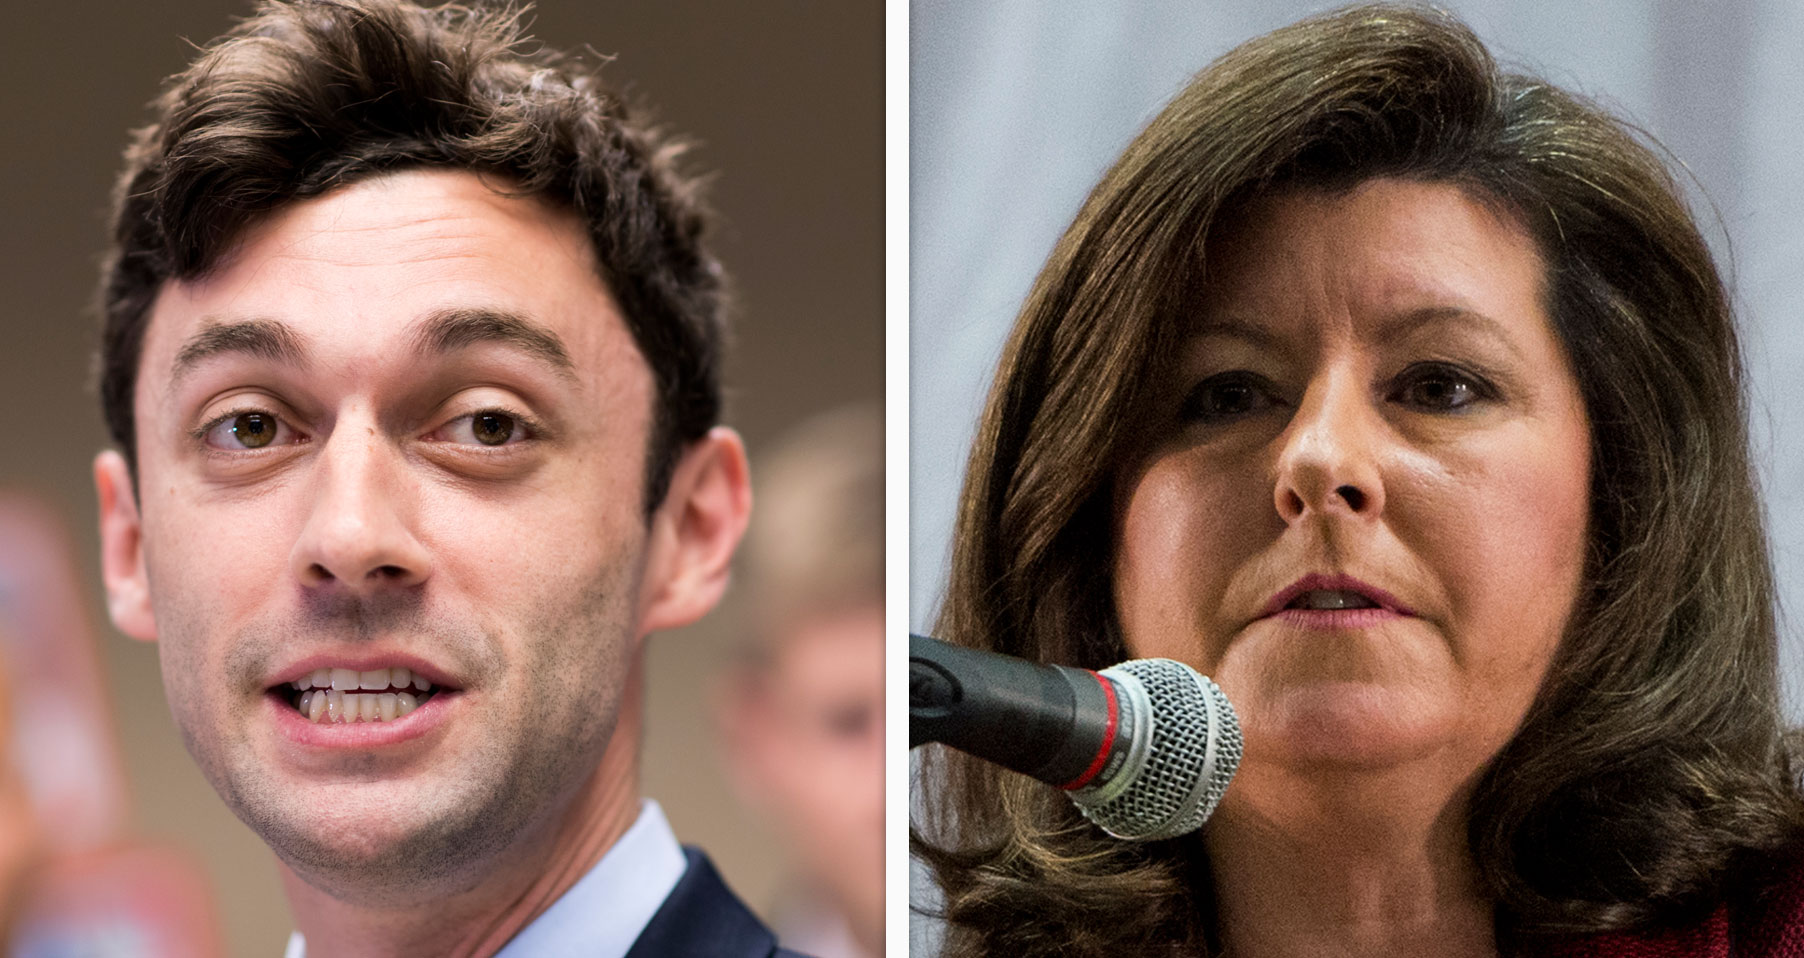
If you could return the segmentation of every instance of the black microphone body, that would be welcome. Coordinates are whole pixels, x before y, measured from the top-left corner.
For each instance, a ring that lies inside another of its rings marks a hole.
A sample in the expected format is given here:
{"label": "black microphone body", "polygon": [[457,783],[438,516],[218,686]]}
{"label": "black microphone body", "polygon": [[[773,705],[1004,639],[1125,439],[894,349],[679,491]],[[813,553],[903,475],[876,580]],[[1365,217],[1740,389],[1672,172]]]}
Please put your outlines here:
{"label": "black microphone body", "polygon": [[910,747],[939,742],[1066,790],[1107,782],[1121,768],[1128,754],[1124,745],[1134,740],[1134,712],[1120,708],[1120,689],[1111,679],[1090,670],[1034,663],[1001,654],[956,646],[933,638],[910,635]]}
{"label": "black microphone body", "polygon": [[1082,814],[1109,834],[1129,841],[1173,838],[1199,828],[1216,807],[1239,763],[1243,742],[1234,711],[1217,684],[1186,665],[1166,658],[1127,661],[1100,672],[1036,663],[910,635],[910,746],[939,742],[1064,789]]}

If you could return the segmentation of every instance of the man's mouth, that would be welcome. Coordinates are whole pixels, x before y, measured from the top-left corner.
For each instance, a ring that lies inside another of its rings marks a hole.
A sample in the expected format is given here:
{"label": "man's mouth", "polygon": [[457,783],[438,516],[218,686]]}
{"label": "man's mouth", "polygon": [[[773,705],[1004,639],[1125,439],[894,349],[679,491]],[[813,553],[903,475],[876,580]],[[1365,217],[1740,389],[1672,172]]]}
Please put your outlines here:
{"label": "man's mouth", "polygon": [[345,668],[323,668],[271,690],[311,722],[328,724],[390,721],[403,717],[440,692],[431,682],[402,666],[363,671]]}

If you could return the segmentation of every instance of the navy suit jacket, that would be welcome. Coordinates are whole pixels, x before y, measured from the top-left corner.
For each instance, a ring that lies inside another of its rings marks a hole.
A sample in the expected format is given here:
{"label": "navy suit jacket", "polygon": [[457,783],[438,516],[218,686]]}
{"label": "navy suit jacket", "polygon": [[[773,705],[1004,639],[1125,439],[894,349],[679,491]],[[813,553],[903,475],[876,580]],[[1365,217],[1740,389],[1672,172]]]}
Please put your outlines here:
{"label": "navy suit jacket", "polygon": [[704,854],[694,847],[684,847],[688,868],[631,948],[625,958],[806,958],[795,952],[779,948],[773,933],[729,890]]}

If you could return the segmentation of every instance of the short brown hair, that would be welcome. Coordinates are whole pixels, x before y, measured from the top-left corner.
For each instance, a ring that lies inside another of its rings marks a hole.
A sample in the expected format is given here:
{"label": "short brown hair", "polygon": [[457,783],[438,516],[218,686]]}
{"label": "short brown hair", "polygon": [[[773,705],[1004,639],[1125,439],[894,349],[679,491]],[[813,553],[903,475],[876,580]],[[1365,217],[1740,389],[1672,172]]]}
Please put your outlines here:
{"label": "short brown hair", "polygon": [[[1746,435],[1741,360],[1729,302],[1709,251],[1659,156],[1630,128],[1591,103],[1532,77],[1502,72],[1470,30],[1447,14],[1421,8],[1374,4],[1305,20],[1243,44],[1208,67],[1149,124],[1096,187],[1037,279],[1005,351],[969,463],[940,630],[951,639],[1032,659],[1101,668],[1127,657],[1108,579],[1095,571],[1114,550],[1113,485],[1138,452],[1133,424],[1164,357],[1174,355],[1207,282],[1209,240],[1259,197],[1294,189],[1341,190],[1378,176],[1452,183],[1524,224],[1546,264],[1544,299],[1583,393],[1592,433],[1589,543],[1583,590],[1547,680],[1517,735],[1485,771],[1468,808],[1470,852],[1505,937],[1640,927],[1708,910],[1764,857],[1798,839],[1803,814],[1782,724],[1771,574]],[[947,954],[1206,954],[1211,930],[1210,864],[1195,837],[1134,846],[1107,839],[1052,790],[953,753],[929,756],[928,829],[914,847],[937,871],[951,925]]]}
{"label": "short brown hair", "polygon": [[522,193],[542,196],[577,213],[594,245],[601,271],[654,378],[653,422],[645,480],[646,510],[660,503],[681,446],[703,435],[720,417],[719,367],[724,335],[722,272],[702,241],[706,218],[695,183],[673,165],[679,146],[645,125],[583,63],[547,49],[529,49],[518,10],[446,6],[427,9],[399,0],[265,0],[256,13],[204,49],[154,103],[155,120],[134,135],[115,194],[111,244],[102,282],[101,396],[108,429],[136,474],[133,396],[150,307],[165,281],[200,277],[219,263],[248,225],[277,208],[376,175],[411,168],[456,168],[491,175]]}

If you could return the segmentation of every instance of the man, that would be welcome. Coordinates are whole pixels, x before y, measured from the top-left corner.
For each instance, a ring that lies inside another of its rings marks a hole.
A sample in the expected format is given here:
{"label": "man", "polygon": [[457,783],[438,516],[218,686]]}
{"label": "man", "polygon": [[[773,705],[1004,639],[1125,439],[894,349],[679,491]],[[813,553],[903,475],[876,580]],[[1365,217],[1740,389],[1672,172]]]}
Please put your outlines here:
{"label": "man", "polygon": [[777,826],[798,873],[773,921],[787,943],[824,958],[871,958],[883,954],[883,683],[884,487],[882,414],[875,406],[850,406],[812,417],[760,457],[759,512],[747,540],[754,628],[722,695],[721,725],[739,792]]}
{"label": "man", "polygon": [[167,90],[126,156],[104,284],[103,404],[117,449],[95,460],[110,615],[124,633],[158,643],[169,704],[189,750],[224,801],[275,850],[298,931],[291,955],[772,955],[775,943],[696,852],[680,850],[656,805],[637,795],[644,636],[693,621],[717,603],[750,508],[746,464],[738,436],[718,426],[721,275],[705,247],[694,186],[672,167],[672,151],[575,63],[522,45],[517,21],[507,14],[421,9],[393,0],[297,0],[270,4],[208,48]]}

